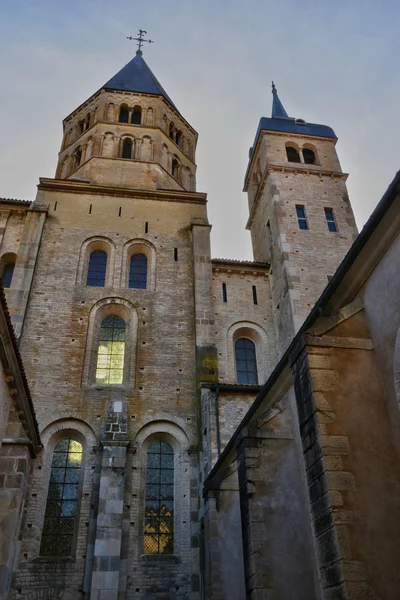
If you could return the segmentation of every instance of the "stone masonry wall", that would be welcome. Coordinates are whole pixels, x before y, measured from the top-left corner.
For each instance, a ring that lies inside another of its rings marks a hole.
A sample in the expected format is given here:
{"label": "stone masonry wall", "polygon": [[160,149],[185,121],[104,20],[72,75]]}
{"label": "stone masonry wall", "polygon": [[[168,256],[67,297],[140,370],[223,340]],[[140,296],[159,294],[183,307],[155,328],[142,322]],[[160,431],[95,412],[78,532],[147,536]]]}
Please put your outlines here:
{"label": "stone masonry wall", "polygon": [[[133,442],[150,427],[153,437],[170,431],[175,440],[181,431],[188,439],[177,455],[181,470],[180,479],[185,489],[177,498],[177,550],[176,556],[167,558],[165,563],[142,556],[143,516],[144,505],[143,452],[127,455],[126,493],[124,498],[123,529],[128,542],[123,559],[127,561],[127,598],[147,598],[156,579],[163,574],[169,579],[168,593],[182,600],[199,598],[198,524],[197,519],[198,497],[197,462],[190,449],[196,447],[197,426],[193,284],[193,259],[191,224],[194,218],[205,219],[204,201],[185,203],[59,192],[42,193],[41,199],[50,205],[41,243],[24,329],[21,348],[41,430],[47,432],[58,423],[61,429],[75,431],[83,427],[94,435],[85,454],[85,486],[81,504],[75,562],[63,563],[38,558],[52,447],[45,445],[43,459],[36,459],[20,564],[14,585],[15,598],[25,598],[30,590],[36,589],[39,596],[57,587],[58,592],[68,585],[79,598],[88,590],[88,541],[93,544],[93,509],[91,499],[93,485],[100,485],[95,466],[101,457],[92,450],[99,443],[107,403],[115,400],[126,402],[128,407],[129,441]],[[94,342],[88,335],[90,319],[104,299],[108,301],[107,310],[115,304],[136,314],[138,326],[127,343],[127,354],[136,357],[135,362],[128,360],[133,380],[122,386],[103,386],[84,380],[84,366]],[[155,247],[155,290],[127,289],[121,281],[123,249],[127,242],[139,239]],[[105,288],[87,287],[83,276],[79,277],[81,248],[85,241],[100,234],[115,248],[111,279]]]}
{"label": "stone masonry wall", "polygon": [[[265,270],[237,265],[225,265],[221,267],[214,263],[212,283],[212,295],[215,320],[215,341],[217,346],[219,379],[220,383],[236,383],[236,371],[234,353],[234,341],[236,337],[251,337],[255,343],[258,367],[259,383],[263,384],[276,365],[276,353],[273,316],[272,312],[269,280],[266,267]],[[226,286],[227,302],[223,301],[222,286],[223,282]],[[256,291],[257,305],[253,301],[253,285]]]}

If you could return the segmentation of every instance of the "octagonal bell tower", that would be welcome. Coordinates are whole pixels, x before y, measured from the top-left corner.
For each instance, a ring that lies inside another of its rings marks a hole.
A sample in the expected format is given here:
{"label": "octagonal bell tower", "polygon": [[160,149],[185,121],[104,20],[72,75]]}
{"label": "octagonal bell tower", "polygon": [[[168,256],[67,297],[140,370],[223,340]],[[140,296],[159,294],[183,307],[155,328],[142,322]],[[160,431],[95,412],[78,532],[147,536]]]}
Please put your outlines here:
{"label": "octagonal bell tower", "polygon": [[187,191],[196,191],[196,175],[195,152],[198,135],[183,117],[154,75],[138,50],[135,57],[113,77],[97,92],[68,116],[63,123],[64,134],[56,174],[57,179],[86,180],[96,184],[145,189],[163,189]]}

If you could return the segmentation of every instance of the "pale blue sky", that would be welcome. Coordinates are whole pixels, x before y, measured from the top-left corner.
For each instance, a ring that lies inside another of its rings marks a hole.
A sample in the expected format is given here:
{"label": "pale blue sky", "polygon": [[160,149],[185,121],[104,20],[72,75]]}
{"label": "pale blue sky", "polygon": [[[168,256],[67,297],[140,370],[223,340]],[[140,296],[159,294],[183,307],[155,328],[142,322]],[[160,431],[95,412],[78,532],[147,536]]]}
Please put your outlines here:
{"label": "pale blue sky", "polygon": [[280,1],[242,0],[155,0],[151,2],[88,0],[0,0],[0,119],[1,129],[0,160],[0,196],[33,199],[39,176],[54,176],[62,129],[61,120],[116,73],[134,54],[136,46],[124,38],[144,28],[156,43],[144,49],[144,58],[184,116],[200,134],[197,154],[198,190],[208,192],[213,256],[251,258],[250,234],[244,229],[247,218],[247,202],[242,189],[248,154],[261,116],[269,116],[271,108],[271,79],[275,80],[281,99],[289,115],[332,126],[339,138],[338,150],[343,169],[350,174],[348,186],[358,225],[362,226],[400,166],[398,143],[400,130],[399,103],[400,90],[399,45],[400,2],[390,0]]}

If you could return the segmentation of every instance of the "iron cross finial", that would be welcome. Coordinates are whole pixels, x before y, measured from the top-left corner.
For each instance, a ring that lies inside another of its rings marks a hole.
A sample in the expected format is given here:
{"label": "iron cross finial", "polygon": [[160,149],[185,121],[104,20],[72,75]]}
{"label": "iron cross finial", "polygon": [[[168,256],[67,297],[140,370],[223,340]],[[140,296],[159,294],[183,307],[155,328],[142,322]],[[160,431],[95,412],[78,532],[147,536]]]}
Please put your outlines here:
{"label": "iron cross finial", "polygon": [[143,42],[152,43],[154,43],[154,41],[144,39],[144,35],[147,34],[147,31],[139,29],[138,37],[135,38],[131,36],[127,37],[128,40],[134,40],[138,42],[138,49],[136,52],[137,55],[142,55],[143,53],[141,49]]}

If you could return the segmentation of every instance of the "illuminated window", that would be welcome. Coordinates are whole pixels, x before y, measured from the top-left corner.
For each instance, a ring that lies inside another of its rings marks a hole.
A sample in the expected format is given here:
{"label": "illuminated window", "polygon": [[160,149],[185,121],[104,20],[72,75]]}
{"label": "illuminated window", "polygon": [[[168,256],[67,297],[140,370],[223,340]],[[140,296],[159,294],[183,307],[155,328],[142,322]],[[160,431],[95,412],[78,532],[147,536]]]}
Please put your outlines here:
{"label": "illuminated window", "polygon": [[258,384],[258,378],[256,356],[255,345],[252,340],[245,338],[239,338],[235,343],[236,372],[238,384]]}
{"label": "illuminated window", "polygon": [[104,287],[106,278],[107,257],[107,253],[102,250],[96,250],[90,253],[86,285],[89,286],[100,287]]}
{"label": "illuminated window", "polygon": [[71,556],[73,552],[73,545],[77,515],[81,464],[82,460],[82,445],[71,437],[60,441],[55,447],[52,460],[50,480],[40,550],[40,556],[64,557]]}
{"label": "illuminated window", "polygon": [[328,230],[331,232],[337,232],[337,228],[333,212],[333,210],[329,208],[324,208],[326,220],[328,226]]}
{"label": "illuminated window", "polygon": [[145,510],[144,545],[144,554],[173,554],[174,513],[174,451],[169,443],[162,441],[158,441],[150,444],[147,454]]}
{"label": "illuminated window", "polygon": [[10,288],[14,270],[15,266],[15,263],[9,263],[4,266],[1,277],[2,277],[2,282],[3,288]]}
{"label": "illuminated window", "polygon": [[124,361],[125,349],[126,327],[125,321],[121,317],[115,316],[111,316],[104,319],[101,325],[97,358],[96,379],[96,383],[113,384],[123,384]]}
{"label": "illuminated window", "polygon": [[133,254],[130,260],[129,281],[129,288],[146,289],[147,285],[147,257],[143,254]]}

